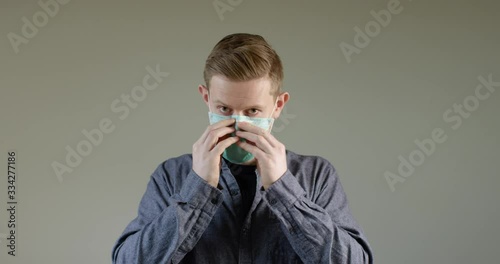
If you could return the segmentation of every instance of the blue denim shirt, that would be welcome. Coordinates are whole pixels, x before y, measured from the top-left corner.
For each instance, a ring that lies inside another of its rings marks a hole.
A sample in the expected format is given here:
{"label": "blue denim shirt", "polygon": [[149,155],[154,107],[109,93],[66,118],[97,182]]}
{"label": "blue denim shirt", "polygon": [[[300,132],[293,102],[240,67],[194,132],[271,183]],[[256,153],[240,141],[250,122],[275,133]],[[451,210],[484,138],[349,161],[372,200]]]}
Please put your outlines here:
{"label": "blue denim shirt", "polygon": [[112,253],[112,263],[128,264],[195,263],[199,264],[212,263],[222,264],[229,263],[340,263],[374,263],[371,248],[363,231],[351,214],[346,197],[335,168],[323,157],[302,155],[286,150],[288,171],[265,191],[258,176],[255,197],[249,213],[242,225],[237,219],[238,211],[242,201],[238,185],[224,159],[221,159],[221,167],[219,184],[217,188],[210,185],[192,170],[192,154],[187,154],[166,160],[159,165],[151,176],[144,195],[140,202],[137,217],[130,222],[113,246]]}

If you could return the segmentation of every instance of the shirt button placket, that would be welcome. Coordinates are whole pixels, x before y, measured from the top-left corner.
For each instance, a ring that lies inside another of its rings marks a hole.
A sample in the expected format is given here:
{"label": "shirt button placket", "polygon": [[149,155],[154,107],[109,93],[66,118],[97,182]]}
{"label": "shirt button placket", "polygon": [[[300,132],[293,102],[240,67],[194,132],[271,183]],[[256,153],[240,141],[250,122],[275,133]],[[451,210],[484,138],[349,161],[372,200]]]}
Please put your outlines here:
{"label": "shirt button placket", "polygon": [[250,245],[249,232],[249,228],[248,226],[244,226],[241,231],[240,241],[239,254],[239,262],[240,264],[247,263],[252,263],[251,249]]}

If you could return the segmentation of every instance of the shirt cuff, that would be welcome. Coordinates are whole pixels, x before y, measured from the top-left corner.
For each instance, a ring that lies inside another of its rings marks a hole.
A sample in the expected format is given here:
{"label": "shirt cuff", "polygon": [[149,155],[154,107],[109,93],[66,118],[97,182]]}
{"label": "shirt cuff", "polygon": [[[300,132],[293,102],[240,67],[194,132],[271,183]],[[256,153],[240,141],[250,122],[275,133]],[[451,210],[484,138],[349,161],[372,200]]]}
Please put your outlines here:
{"label": "shirt cuff", "polygon": [[196,209],[199,209],[208,207],[207,210],[218,207],[223,201],[222,193],[220,185],[216,188],[209,184],[191,169],[186,178],[180,190],[179,194],[182,200],[187,203],[192,207]]}
{"label": "shirt cuff", "polygon": [[278,204],[282,204],[286,208],[291,207],[299,198],[305,194],[305,191],[299,183],[294,175],[288,170],[287,170],[284,175],[271,185],[268,189],[264,191],[263,197],[270,207],[276,206]]}

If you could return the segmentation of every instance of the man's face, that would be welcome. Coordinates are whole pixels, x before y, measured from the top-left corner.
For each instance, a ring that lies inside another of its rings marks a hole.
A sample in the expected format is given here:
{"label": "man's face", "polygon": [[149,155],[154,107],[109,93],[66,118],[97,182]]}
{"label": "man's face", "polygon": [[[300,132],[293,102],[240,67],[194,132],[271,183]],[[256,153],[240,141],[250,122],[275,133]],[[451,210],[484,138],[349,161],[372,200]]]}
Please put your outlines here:
{"label": "man's face", "polygon": [[[217,75],[212,77],[210,84],[210,91],[203,85],[199,85],[199,91],[202,96],[204,101],[212,112],[216,114],[228,116],[235,115],[244,115],[249,117],[266,118],[272,118],[277,119],[289,98],[289,94],[285,91],[275,99],[270,93],[272,81],[268,78],[260,78],[248,81],[237,82],[231,81],[221,75]],[[226,139],[230,135],[226,135],[218,139],[218,142]],[[244,164],[251,164],[255,163],[255,157],[253,159]],[[247,140],[248,143],[255,146],[255,143]]]}
{"label": "man's face", "polygon": [[248,81],[238,82],[231,81],[221,75],[217,75],[212,77],[210,84],[210,91],[204,86],[199,87],[200,92],[203,96],[203,98],[210,110],[214,113],[227,116],[234,115],[243,115],[251,117],[268,118],[277,118],[284,104],[283,95],[278,96],[278,105],[270,93],[271,87],[271,80],[265,77]]}

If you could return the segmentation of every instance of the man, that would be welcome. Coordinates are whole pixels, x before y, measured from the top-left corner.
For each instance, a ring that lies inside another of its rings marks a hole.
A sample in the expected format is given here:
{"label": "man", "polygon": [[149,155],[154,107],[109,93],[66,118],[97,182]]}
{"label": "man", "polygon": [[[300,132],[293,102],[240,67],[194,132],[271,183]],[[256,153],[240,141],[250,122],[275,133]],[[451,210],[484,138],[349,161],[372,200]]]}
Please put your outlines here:
{"label": "man", "polygon": [[281,91],[283,72],[280,58],[267,42],[260,35],[244,34],[231,34],[218,42],[207,59],[204,72],[205,85],[200,85],[198,89],[209,110],[209,125],[192,147],[192,153],[169,159],[161,163],[153,173],[139,207],[137,216],[126,228],[113,247],[112,258],[113,263],[218,263],[373,263],[371,248],[362,230],[351,214],[346,197],[335,169],[327,160],[318,156],[300,155],[289,150],[271,134],[273,122],[278,117],[289,99],[289,93]]}

